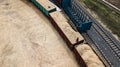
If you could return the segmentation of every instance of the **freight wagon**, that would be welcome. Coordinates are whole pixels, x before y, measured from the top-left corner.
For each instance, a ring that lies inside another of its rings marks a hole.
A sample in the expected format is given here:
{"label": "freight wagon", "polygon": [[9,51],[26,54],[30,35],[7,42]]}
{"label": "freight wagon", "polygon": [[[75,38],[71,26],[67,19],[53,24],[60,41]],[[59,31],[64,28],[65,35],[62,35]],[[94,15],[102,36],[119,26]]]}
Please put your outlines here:
{"label": "freight wagon", "polygon": [[50,14],[50,19],[52,22],[52,23],[57,31],[59,32],[61,36],[71,49],[72,50],[76,44],[77,45],[83,43],[84,39],[78,32],[74,31],[70,25],[69,26],[68,21],[62,13],[58,11],[56,11],[51,13]]}
{"label": "freight wagon", "polygon": [[92,26],[92,22],[89,18],[87,14],[88,13],[83,11],[86,10],[82,8],[85,8],[81,6],[78,0],[54,0],[52,1],[60,3],[58,4],[61,5],[61,6],[64,11],[68,16],[74,24],[78,30],[79,32],[83,32],[89,30],[91,27]]}
{"label": "freight wagon", "polygon": [[31,0],[31,2],[33,2],[35,6],[36,6],[47,16],[49,16],[49,13],[56,11],[56,9],[55,5],[47,0]]}

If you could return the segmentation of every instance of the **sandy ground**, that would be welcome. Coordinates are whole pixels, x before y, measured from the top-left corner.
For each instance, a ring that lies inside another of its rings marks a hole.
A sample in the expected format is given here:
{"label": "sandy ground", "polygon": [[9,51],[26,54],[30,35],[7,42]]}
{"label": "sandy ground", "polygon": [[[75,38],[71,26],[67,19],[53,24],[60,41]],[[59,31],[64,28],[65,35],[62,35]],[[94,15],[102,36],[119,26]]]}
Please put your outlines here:
{"label": "sandy ground", "polygon": [[39,11],[39,15],[31,8],[21,1],[19,0],[0,0],[0,67],[79,67],[73,55],[69,50],[66,45],[47,19]]}
{"label": "sandy ground", "polygon": [[[75,59],[72,53],[68,48],[62,39],[59,35],[54,28],[42,13],[38,10],[33,8],[29,5],[29,7],[25,2],[18,0],[0,0],[0,67],[80,67],[79,65]],[[82,45],[78,47],[78,49],[80,53],[85,60],[89,67],[104,67],[98,58],[89,47],[85,45]],[[91,61],[88,59],[92,59]]]}

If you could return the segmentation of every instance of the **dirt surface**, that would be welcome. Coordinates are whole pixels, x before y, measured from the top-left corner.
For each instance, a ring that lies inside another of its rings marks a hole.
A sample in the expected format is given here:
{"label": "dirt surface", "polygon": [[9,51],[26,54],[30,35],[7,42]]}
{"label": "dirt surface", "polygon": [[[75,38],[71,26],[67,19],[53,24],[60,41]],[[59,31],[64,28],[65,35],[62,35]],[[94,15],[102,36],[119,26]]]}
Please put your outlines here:
{"label": "dirt surface", "polygon": [[120,0],[105,0],[107,1],[114,5],[120,9]]}
{"label": "dirt surface", "polygon": [[[68,48],[62,39],[59,35],[54,28],[42,13],[31,4],[26,4],[28,3],[24,1],[26,0],[20,1],[22,0],[0,0],[0,67],[80,67],[72,53]],[[91,61],[87,61],[89,59],[93,56],[92,55],[96,56],[91,49],[87,50],[88,49],[84,49],[83,50],[84,46],[82,46],[78,48],[79,51],[84,52],[84,56],[82,52],[82,55],[86,61],[87,62],[86,63],[91,66],[88,67],[103,67],[103,66],[99,59],[97,58],[92,59],[92,63]],[[92,52],[93,53],[88,53],[87,54],[85,50]],[[95,63],[95,65],[92,64]],[[85,47],[88,48],[90,47]],[[97,61],[97,65],[96,63]],[[90,65],[91,64],[93,65]]]}
{"label": "dirt surface", "polygon": [[23,2],[19,0],[0,0],[0,67],[79,67],[79,66],[73,55],[61,38],[59,35],[46,18],[40,11],[37,11],[29,6]]}

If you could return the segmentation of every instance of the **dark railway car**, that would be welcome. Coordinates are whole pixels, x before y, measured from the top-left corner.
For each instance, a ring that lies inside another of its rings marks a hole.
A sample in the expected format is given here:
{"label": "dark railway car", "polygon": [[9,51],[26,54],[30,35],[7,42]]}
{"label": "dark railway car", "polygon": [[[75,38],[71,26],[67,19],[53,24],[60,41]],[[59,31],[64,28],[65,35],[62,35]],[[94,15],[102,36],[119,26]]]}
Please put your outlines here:
{"label": "dark railway car", "polygon": [[79,1],[75,0],[54,0],[55,2],[59,2],[59,3],[64,11],[68,16],[76,27],[80,32],[86,31],[90,29],[92,25],[92,21],[91,21],[86,13],[85,11],[84,13],[84,9],[81,8],[84,8],[80,5]]}

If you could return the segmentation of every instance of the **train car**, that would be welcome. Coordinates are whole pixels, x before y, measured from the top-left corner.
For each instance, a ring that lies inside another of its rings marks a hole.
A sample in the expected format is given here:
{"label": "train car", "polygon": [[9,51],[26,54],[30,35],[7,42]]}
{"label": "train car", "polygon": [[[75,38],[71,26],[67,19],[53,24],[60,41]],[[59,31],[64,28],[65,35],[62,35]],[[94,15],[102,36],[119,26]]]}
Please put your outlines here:
{"label": "train car", "polygon": [[61,36],[64,40],[65,42],[66,40],[66,42],[71,49],[73,49],[74,46],[79,44],[82,43],[83,43],[84,39],[79,33],[80,32],[77,32],[73,29],[72,28],[69,24],[67,19],[66,19],[64,15],[63,17],[63,14],[61,12],[57,11],[50,13],[50,15],[52,23],[57,31],[58,31]]}
{"label": "train car", "polygon": [[33,2],[35,6],[36,6],[47,16],[49,16],[49,13],[56,11],[56,9],[55,5],[48,0],[31,0],[31,2]]}
{"label": "train car", "polygon": [[59,3],[64,11],[68,16],[71,20],[78,30],[80,32],[86,31],[90,29],[92,25],[92,21],[88,18],[88,16],[86,12],[83,12],[86,10],[82,8],[85,8],[81,6],[78,0],[54,0],[55,2],[59,2]]}
{"label": "train car", "polygon": [[70,6],[70,0],[51,0],[59,3],[59,6],[60,4],[62,8],[64,8],[68,6]]}

